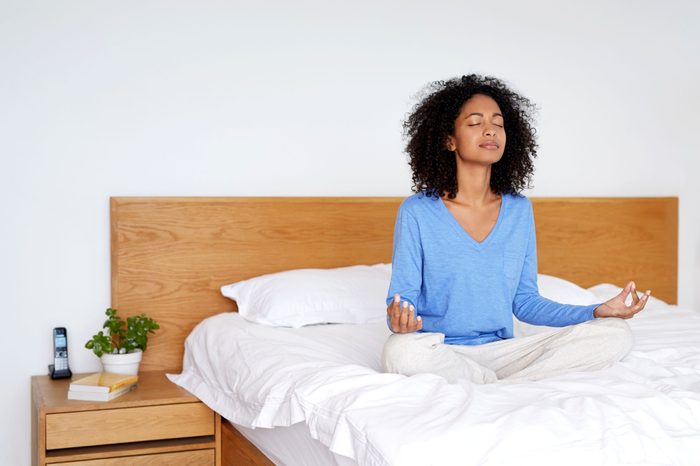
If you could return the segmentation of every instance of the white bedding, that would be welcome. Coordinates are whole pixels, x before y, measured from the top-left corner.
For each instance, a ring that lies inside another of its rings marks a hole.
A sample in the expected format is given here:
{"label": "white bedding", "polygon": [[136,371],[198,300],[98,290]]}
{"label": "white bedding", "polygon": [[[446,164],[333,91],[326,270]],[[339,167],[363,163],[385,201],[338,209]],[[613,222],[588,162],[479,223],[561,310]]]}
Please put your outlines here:
{"label": "white bedding", "polygon": [[318,440],[312,438],[305,423],[301,422],[288,426],[282,426],[268,429],[264,428],[253,429],[234,424],[235,429],[252,443],[268,458],[276,465],[281,466],[357,466],[356,462],[352,459],[332,452]]}
{"label": "white bedding", "polygon": [[[187,389],[231,422],[251,428],[285,426],[304,421],[312,435],[335,453],[352,458],[360,465],[541,464],[616,464],[700,465],[700,312],[652,301],[642,313],[628,321],[635,335],[635,346],[623,361],[606,370],[586,373],[573,373],[540,381],[508,384],[476,385],[466,382],[450,385],[438,376],[426,374],[411,377],[381,373],[379,357],[389,331],[384,323],[356,325],[321,325],[297,329],[264,327],[246,321],[234,313],[216,315],[199,324],[187,339],[183,373],[170,378]],[[599,286],[592,289],[603,301],[616,292],[614,287]]]}

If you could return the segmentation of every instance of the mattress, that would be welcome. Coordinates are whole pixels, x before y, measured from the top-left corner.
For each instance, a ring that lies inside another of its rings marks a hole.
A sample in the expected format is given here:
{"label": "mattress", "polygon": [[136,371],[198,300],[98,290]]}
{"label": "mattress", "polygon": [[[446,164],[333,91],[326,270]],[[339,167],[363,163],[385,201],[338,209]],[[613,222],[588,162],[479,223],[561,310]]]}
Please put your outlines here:
{"label": "mattress", "polygon": [[262,428],[253,429],[234,424],[235,428],[277,465],[284,466],[353,466],[358,464],[350,458],[331,452],[327,447],[317,440],[311,437],[308,429],[304,423],[300,422],[290,426],[272,428],[268,429]]}
{"label": "mattress", "polygon": [[[629,321],[636,342],[626,359],[602,371],[567,374],[535,382],[475,385],[463,380],[453,385],[430,373],[408,377],[380,372],[380,350],[389,333],[385,324],[311,326],[298,329],[266,327],[251,323],[234,313],[220,314],[199,323],[187,340],[182,374],[169,376],[237,426],[279,464],[318,464],[321,457],[291,458],[280,445],[275,452],[265,446],[265,435],[272,433],[278,444],[285,432],[297,438],[308,436],[316,446],[323,445],[339,461],[351,460],[360,465],[493,464],[700,464],[700,312],[652,300],[644,311]],[[604,285],[590,289],[603,301],[615,294],[620,288]]]}

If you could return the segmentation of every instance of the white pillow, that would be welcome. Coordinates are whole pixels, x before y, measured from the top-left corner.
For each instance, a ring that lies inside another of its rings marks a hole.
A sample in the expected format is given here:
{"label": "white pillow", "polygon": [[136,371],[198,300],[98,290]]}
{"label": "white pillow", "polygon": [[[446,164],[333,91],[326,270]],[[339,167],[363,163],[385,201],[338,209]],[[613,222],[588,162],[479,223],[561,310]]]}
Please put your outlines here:
{"label": "white pillow", "polygon": [[558,277],[542,274],[537,274],[538,282],[539,294],[546,298],[562,304],[587,305],[597,304],[601,302],[597,298],[594,293],[577,285],[574,283]]}
{"label": "white pillow", "polygon": [[224,296],[236,301],[240,315],[250,321],[269,326],[298,327],[315,324],[336,323],[359,324],[386,319],[386,299],[391,277],[391,264],[377,264],[372,266],[362,265],[330,269],[297,269],[260,276],[221,287],[221,291]]}

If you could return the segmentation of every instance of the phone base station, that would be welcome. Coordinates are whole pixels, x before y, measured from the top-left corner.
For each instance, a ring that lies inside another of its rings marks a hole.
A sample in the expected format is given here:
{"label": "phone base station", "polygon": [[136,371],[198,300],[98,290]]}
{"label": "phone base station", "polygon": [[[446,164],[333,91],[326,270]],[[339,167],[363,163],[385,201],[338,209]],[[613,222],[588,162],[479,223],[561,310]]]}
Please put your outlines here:
{"label": "phone base station", "polygon": [[49,364],[48,366],[49,374],[52,379],[63,379],[70,378],[72,377],[72,373],[70,369],[56,370],[55,371],[54,366],[53,364]]}

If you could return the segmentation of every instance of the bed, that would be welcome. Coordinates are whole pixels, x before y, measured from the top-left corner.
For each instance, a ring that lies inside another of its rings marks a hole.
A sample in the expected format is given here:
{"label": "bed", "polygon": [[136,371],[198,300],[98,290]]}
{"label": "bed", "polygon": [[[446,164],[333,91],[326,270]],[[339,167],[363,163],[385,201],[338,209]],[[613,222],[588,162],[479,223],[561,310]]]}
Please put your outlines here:
{"label": "bed", "polygon": [[[658,301],[631,322],[639,337],[628,361],[595,375],[571,374],[549,381],[487,389],[459,384],[447,384],[430,375],[406,378],[377,371],[378,351],[388,331],[380,322],[352,328],[363,333],[351,355],[328,349],[331,341],[349,341],[347,325],[317,326],[297,330],[262,328],[236,315],[236,303],[221,296],[221,285],[275,272],[303,268],[328,268],[390,262],[394,218],[402,198],[112,198],[111,205],[112,272],[112,306],[129,311],[146,312],[162,324],[142,362],[142,370],[182,371],[186,337],[199,332],[205,352],[215,352],[217,333],[239,343],[229,347],[228,360],[254,358],[257,344],[301,358],[293,345],[301,338],[322,345],[324,358],[295,382],[283,377],[285,366],[269,362],[276,372],[255,378],[268,389],[282,387],[294,396],[294,403],[279,403],[267,412],[215,394],[198,396],[230,421],[222,421],[223,464],[503,464],[517,456],[519,464],[553,462],[568,458],[568,464],[593,464],[643,463],[643,457],[656,464],[693,464],[700,455],[700,313],[675,306],[677,281],[677,198],[534,198],[540,272],[565,279],[587,288],[607,282],[589,291],[601,299],[633,277],[641,289],[651,288]],[[400,406],[413,406],[423,397],[440,395],[441,405],[418,410],[407,417],[392,415],[391,404],[377,394],[390,392]],[[644,432],[630,432],[629,416],[636,416]],[[230,395],[246,396],[241,380],[234,382]],[[309,368],[309,360],[293,359],[288,367]],[[459,448],[467,437],[472,448]],[[348,381],[358,384],[350,391]]]}

